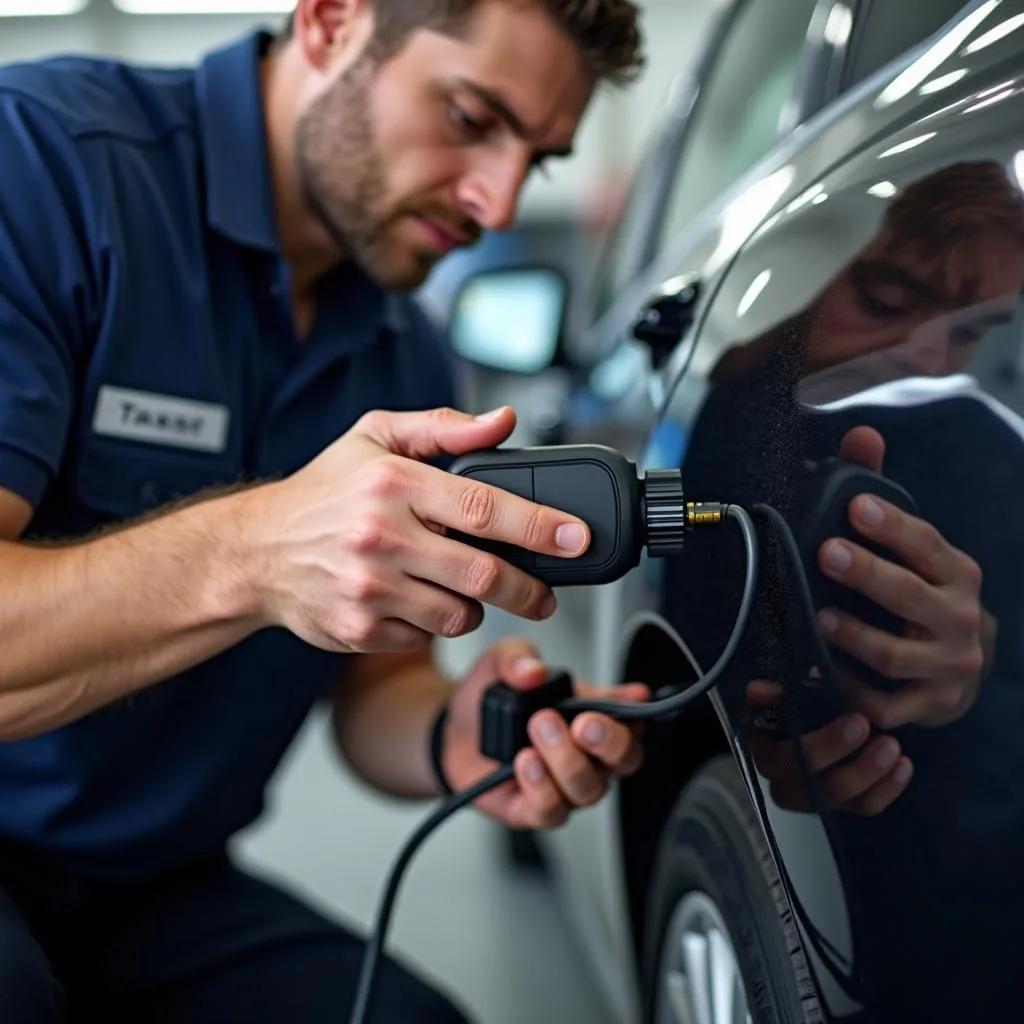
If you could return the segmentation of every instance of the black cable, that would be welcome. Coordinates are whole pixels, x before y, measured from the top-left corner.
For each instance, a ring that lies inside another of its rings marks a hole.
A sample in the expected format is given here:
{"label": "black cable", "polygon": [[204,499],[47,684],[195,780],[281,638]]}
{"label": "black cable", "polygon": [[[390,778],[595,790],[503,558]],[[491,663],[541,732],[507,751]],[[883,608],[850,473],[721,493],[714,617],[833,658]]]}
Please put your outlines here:
{"label": "black cable", "polygon": [[631,704],[593,699],[571,698],[558,704],[559,710],[576,714],[586,711],[600,712],[620,720],[635,719],[646,719],[674,713],[712,688],[731,664],[741,644],[749,623],[757,590],[759,558],[759,545],[756,531],[750,516],[744,509],[736,505],[728,505],[725,514],[736,521],[744,536],[746,555],[745,580],[743,592],[734,627],[724,650],[713,666],[693,684],[673,695],[641,704]]}
{"label": "black cable", "polygon": [[752,506],[753,511],[763,515],[771,521],[788,556],[794,570],[801,609],[811,627],[810,632],[815,655],[822,667],[823,673],[825,666],[833,665],[831,656],[819,631],[815,626],[817,615],[806,574],[803,568],[803,559],[792,531],[786,519],[777,509],[770,505],[758,503]]}
{"label": "black cable", "polygon": [[[770,505],[758,503],[752,506],[752,510],[770,520],[792,567],[800,609],[806,619],[821,677],[835,676],[834,662],[817,626],[817,614],[798,544],[787,521],[779,511]],[[865,1002],[863,973],[858,967],[859,958],[855,948],[851,962],[813,923],[799,898],[772,837],[772,844],[778,866],[795,912],[807,932],[809,941],[844,993],[855,1002]],[[821,821],[838,866],[840,877],[853,880],[841,842],[835,833],[834,824],[818,779],[808,763],[798,724],[790,732],[789,739],[796,763],[814,810]],[[767,812],[759,786],[752,786],[760,812],[767,822]],[[856,907],[853,901],[847,901],[851,918],[856,917]],[[851,932],[855,942],[859,930],[851,919]],[[838,961],[844,961],[849,965],[844,968]],[[772,836],[772,829],[766,829],[767,835]]]}
{"label": "black cable", "polygon": [[476,784],[445,799],[421,824],[406,843],[391,870],[377,916],[375,928],[364,955],[355,1002],[349,1020],[350,1024],[365,1024],[369,1017],[374,981],[399,886],[409,863],[419,847],[431,833],[451,815],[489,791],[514,778],[514,767],[504,766]]}

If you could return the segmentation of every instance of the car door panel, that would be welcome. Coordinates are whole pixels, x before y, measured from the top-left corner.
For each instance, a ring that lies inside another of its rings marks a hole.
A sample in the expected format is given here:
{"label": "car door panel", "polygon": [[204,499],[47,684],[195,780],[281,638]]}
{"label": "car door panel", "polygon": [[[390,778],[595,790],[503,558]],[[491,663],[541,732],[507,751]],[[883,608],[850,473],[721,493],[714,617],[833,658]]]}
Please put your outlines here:
{"label": "car door panel", "polygon": [[[981,682],[942,722],[875,727],[896,739],[915,774],[894,800],[874,813],[827,809],[828,773],[809,777],[794,763],[768,771],[750,682],[769,674],[782,688],[782,704],[798,717],[809,709],[809,690],[830,689],[840,708],[855,710],[860,692],[828,672],[800,679],[791,576],[772,561],[748,652],[716,692],[785,879],[824,1003],[832,1019],[950,1021],[1012,1018],[1024,996],[1015,954],[1024,942],[1024,891],[1016,865],[1024,838],[1024,799],[1017,795],[1020,764],[1019,566],[1024,540],[1016,507],[1022,472],[1021,292],[1024,287],[1024,137],[1020,91],[1008,83],[997,40],[942,104],[919,96],[896,114],[896,126],[871,132],[864,146],[815,178],[813,192],[801,202],[783,200],[737,256],[701,326],[692,357],[662,416],[688,438],[681,464],[687,484],[709,500],[773,503],[797,522],[805,460],[835,455],[848,429],[867,423],[886,440],[884,469],[916,497],[921,514],[959,554],[981,566],[981,607],[1000,627],[989,639]],[[723,646],[736,605],[742,561],[734,537],[696,538],[680,562],[653,568],[664,614],[705,668]],[[884,83],[863,101],[875,120]],[[1018,17],[1021,5],[1002,5],[1000,18]],[[930,685],[943,686],[938,668]]]}

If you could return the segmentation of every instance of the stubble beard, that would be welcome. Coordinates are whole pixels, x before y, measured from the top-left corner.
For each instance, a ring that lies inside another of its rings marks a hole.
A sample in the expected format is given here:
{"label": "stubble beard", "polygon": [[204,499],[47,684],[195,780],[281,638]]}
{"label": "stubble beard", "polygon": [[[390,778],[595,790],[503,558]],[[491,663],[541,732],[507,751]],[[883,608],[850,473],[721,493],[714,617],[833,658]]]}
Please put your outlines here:
{"label": "stubble beard", "polygon": [[350,259],[383,288],[399,291],[412,291],[424,281],[434,261],[411,252],[403,260],[395,250],[392,230],[402,214],[389,210],[385,169],[370,115],[370,91],[380,63],[370,54],[365,54],[309,107],[298,123],[295,142],[295,162],[303,199],[345,259]]}

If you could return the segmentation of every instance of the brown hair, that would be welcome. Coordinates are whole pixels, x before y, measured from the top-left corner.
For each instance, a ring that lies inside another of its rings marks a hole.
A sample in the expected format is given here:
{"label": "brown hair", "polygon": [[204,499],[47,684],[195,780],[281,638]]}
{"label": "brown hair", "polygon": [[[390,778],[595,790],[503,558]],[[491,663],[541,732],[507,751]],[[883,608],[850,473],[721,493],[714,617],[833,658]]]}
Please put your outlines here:
{"label": "brown hair", "polygon": [[1024,198],[1012,182],[1003,166],[993,160],[952,164],[911,184],[890,204],[885,216],[883,230],[901,242],[909,242],[922,253],[930,254],[978,234],[994,231],[1002,233],[1024,248]]}
{"label": "brown hair", "polygon": [[1001,236],[1020,249],[1024,249],[1024,198],[1001,164],[994,161],[974,161],[953,164],[910,184],[888,207],[880,231],[867,247],[868,253],[909,254],[930,270],[929,281],[937,291],[955,298],[957,305],[965,306],[973,303],[987,268],[978,260],[976,243],[993,235]]}
{"label": "brown hair", "polygon": [[[500,0],[504,2],[533,3],[547,11],[555,22],[577,46],[587,67],[596,78],[617,85],[626,85],[635,80],[645,65],[638,7],[632,0]],[[372,0],[375,18],[373,53],[379,60],[396,55],[412,32],[418,29],[429,29],[457,36],[465,29],[470,15],[482,0]],[[277,38],[284,42],[291,37],[294,16],[290,14]]]}

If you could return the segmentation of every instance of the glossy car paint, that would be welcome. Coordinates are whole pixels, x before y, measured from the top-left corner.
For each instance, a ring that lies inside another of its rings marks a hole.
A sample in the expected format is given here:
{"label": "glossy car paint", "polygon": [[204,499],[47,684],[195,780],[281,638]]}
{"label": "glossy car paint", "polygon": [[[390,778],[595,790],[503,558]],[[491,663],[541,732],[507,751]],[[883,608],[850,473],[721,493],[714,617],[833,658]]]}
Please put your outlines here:
{"label": "glossy car paint", "polygon": [[[1017,959],[1024,940],[1019,862],[1024,846],[1024,799],[1016,795],[1021,753],[1019,606],[1022,367],[1019,296],[1024,285],[1024,131],[1022,2],[976,3],[911,54],[832,102],[792,133],[630,284],[581,342],[600,371],[619,359],[621,388],[606,391],[597,416],[566,417],[564,441],[612,443],[644,468],[678,464],[693,498],[742,502],[768,501],[789,512],[799,503],[802,460],[835,453],[846,429],[868,423],[886,439],[885,471],[915,495],[922,517],[983,570],[982,605],[999,625],[993,652],[972,707],[946,725],[892,729],[916,770],[905,792],[882,813],[866,816],[822,809],[805,777],[780,797],[752,756],[749,681],[770,674],[796,706],[804,685],[778,638],[797,613],[784,580],[768,576],[752,641],[729,677],[688,715],[650,731],[648,766],[605,802],[544,839],[558,884],[619,1020],[640,1019],[634,933],[642,928],[645,873],[665,817],[690,773],[712,752],[731,749],[744,773],[795,907],[826,1020],[931,1021],[1016,1020],[1024,995]],[[738,550],[732,534],[695,537],[681,559],[644,563],[620,583],[592,591],[562,592],[559,616],[531,633],[547,656],[606,686],[636,677],[655,684],[681,684],[709,666],[725,641],[738,598]],[[628,330],[653,295],[682,274],[701,282],[695,324],[664,366],[655,370]],[[903,273],[871,278],[864,266],[880,262]],[[828,89],[837,72],[802,76]],[[822,67],[820,50],[809,50],[808,66]]]}

